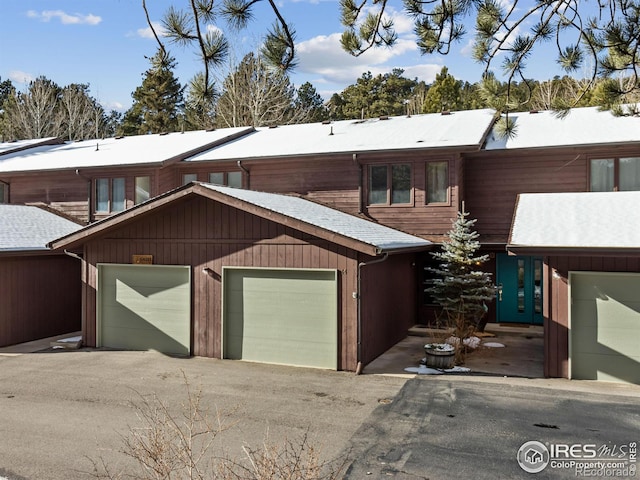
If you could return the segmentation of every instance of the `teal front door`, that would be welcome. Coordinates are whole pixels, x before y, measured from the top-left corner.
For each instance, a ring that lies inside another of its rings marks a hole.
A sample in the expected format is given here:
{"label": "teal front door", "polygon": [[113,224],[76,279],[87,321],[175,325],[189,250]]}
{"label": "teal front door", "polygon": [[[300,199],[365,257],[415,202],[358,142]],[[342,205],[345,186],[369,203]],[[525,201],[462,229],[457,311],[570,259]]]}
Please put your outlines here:
{"label": "teal front door", "polygon": [[513,256],[505,253],[497,254],[497,273],[496,278],[498,286],[497,301],[497,322],[502,323],[517,323],[543,325],[542,304],[542,261],[541,257],[521,256]]}

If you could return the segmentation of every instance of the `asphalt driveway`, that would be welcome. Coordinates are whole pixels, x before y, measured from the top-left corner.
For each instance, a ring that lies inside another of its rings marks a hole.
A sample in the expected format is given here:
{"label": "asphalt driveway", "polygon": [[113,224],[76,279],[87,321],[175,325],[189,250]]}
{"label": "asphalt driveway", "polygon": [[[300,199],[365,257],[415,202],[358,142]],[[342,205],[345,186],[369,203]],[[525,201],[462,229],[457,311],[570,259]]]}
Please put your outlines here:
{"label": "asphalt driveway", "polygon": [[323,459],[348,458],[347,479],[415,479],[576,478],[572,469],[547,468],[537,475],[524,472],[515,460],[519,448],[527,441],[568,445],[625,446],[627,460],[631,443],[640,443],[640,387],[553,379],[535,379],[489,376],[421,376],[414,378],[367,375],[199,358],[179,359],[152,352],[82,350],[56,353],[39,353],[0,358],[0,479],[91,479],[92,460],[104,459],[113,471],[132,468],[130,460],[121,453],[123,437],[140,424],[132,401],[139,402],[140,395],[155,394],[176,413],[185,399],[185,375],[192,389],[202,388],[204,404],[231,413],[226,417],[231,428],[221,435],[218,447],[234,458],[242,456],[242,445],[258,447],[266,440],[278,444],[284,439],[295,441],[308,434],[310,445],[320,449]]}
{"label": "asphalt driveway", "polygon": [[407,379],[377,376],[358,376],[348,373],[198,358],[182,359],[151,352],[136,352],[82,350],[56,353],[39,353],[0,358],[0,477],[56,480],[89,479],[93,461],[102,458],[115,470],[128,464],[128,459],[121,454],[122,436],[140,423],[131,402],[139,400],[139,395],[154,393],[171,408],[177,409],[185,399],[184,372],[192,388],[202,387],[204,404],[232,413],[227,417],[231,427],[220,439],[226,453],[235,458],[241,455],[241,445],[259,447],[267,436],[269,442],[278,443],[284,439],[295,441],[308,433],[310,445],[320,449],[323,459],[335,458],[347,449],[351,437],[376,407],[394,397]]}
{"label": "asphalt driveway", "polygon": [[[407,480],[434,479],[565,479],[587,476],[603,478],[637,478],[637,454],[632,455],[640,443],[640,386],[575,382],[559,379],[470,378],[450,377],[418,377],[408,381],[392,403],[378,407],[353,438],[353,462],[345,477],[353,480],[393,478]],[[527,473],[518,464],[517,453],[526,442],[539,442],[553,452],[548,465],[539,473]],[[599,467],[580,469],[580,465],[595,464],[597,460],[604,464],[621,464],[627,467],[618,469]]]}

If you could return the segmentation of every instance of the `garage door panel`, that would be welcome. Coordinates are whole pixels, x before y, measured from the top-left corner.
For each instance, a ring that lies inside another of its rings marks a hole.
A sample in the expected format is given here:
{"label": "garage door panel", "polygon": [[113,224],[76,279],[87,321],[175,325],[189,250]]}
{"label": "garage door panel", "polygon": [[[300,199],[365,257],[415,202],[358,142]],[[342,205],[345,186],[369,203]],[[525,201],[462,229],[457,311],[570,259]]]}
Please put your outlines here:
{"label": "garage door panel", "polygon": [[245,337],[242,340],[242,355],[238,359],[257,362],[299,366],[311,366],[329,368],[335,368],[336,359],[333,351],[325,349],[323,344],[314,345],[308,342],[302,343],[296,340],[286,339],[264,339],[260,337]]}
{"label": "garage door panel", "polygon": [[190,322],[191,315],[190,298],[190,267],[162,266],[118,265],[104,264],[99,266],[99,295],[100,346],[137,350],[152,349],[166,353],[188,355],[190,351]]}
{"label": "garage door panel", "polygon": [[640,383],[640,274],[608,273],[589,273],[573,272],[571,276],[571,364],[572,378]]}
{"label": "garage door panel", "polygon": [[582,354],[579,358],[574,360],[572,371],[574,379],[585,379],[603,381],[623,382],[640,384],[640,372],[637,366],[640,361],[640,356],[630,357],[623,357],[615,355]]}
{"label": "garage door panel", "polygon": [[640,345],[640,334],[629,334],[628,330],[622,329],[611,328],[609,329],[601,329],[597,332],[589,332],[584,329],[578,329],[572,336],[574,353],[585,353],[610,354],[613,352],[623,355],[632,356],[638,354],[638,345]]}
{"label": "garage door panel", "polygon": [[335,271],[312,270],[227,269],[224,273],[225,330],[224,339],[225,358],[240,359],[272,363],[337,368],[337,283]]}

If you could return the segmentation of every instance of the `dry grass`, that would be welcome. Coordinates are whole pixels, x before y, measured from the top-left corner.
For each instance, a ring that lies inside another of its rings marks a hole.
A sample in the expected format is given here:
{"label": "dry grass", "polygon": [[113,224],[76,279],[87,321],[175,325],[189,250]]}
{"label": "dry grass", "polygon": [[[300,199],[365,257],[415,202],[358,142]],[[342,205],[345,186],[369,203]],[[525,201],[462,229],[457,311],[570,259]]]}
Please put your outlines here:
{"label": "dry grass", "polygon": [[234,411],[220,411],[204,405],[201,387],[194,391],[183,371],[186,398],[178,408],[172,408],[155,394],[145,395],[136,392],[137,398],[131,403],[137,415],[139,422],[122,435],[122,448],[120,453],[133,461],[134,469],[124,467],[116,468],[101,456],[89,459],[92,465],[91,476],[98,479],[117,480],[132,478],[144,480],[199,480],[210,479],[233,480],[334,480],[340,478],[348,464],[346,455],[333,463],[322,460],[319,449],[310,443],[308,432],[296,439],[286,439],[280,443],[266,440],[259,446],[243,445],[244,457],[232,458],[219,448],[224,433],[235,426]]}

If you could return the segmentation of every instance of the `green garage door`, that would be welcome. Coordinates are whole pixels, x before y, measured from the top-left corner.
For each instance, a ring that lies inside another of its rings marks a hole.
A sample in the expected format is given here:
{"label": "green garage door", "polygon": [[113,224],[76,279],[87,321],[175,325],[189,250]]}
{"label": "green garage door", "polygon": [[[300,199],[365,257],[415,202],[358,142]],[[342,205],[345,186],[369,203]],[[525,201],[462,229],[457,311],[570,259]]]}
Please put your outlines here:
{"label": "green garage door", "polygon": [[135,265],[98,264],[97,338],[98,346],[135,350],[156,350],[164,353],[186,355],[190,354],[190,300],[191,296],[190,275],[190,266]]}
{"label": "green garage door", "polygon": [[575,272],[570,275],[571,297],[571,314],[570,349],[572,378],[579,379],[602,380],[640,384],[640,274],[588,272]]}
{"label": "green garage door", "polygon": [[224,357],[261,362],[337,369],[337,273],[333,270],[305,270],[245,269],[225,268],[223,272],[224,308]]}

